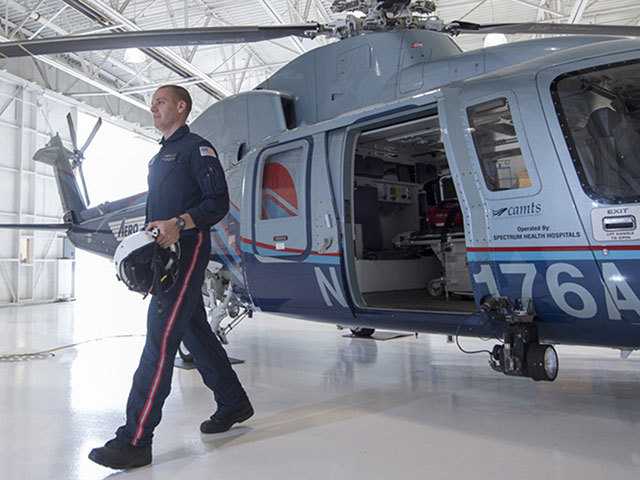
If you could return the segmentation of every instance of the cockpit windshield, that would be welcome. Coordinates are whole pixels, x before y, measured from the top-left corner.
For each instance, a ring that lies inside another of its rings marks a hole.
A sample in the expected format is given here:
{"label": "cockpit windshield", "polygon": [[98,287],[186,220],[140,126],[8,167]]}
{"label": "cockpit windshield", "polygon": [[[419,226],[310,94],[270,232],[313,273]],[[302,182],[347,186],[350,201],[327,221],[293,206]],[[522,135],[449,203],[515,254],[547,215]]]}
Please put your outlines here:
{"label": "cockpit windshield", "polygon": [[551,88],[557,111],[583,187],[595,199],[614,203],[631,202],[640,202],[640,62],[635,61],[596,67],[563,75],[555,80]]}

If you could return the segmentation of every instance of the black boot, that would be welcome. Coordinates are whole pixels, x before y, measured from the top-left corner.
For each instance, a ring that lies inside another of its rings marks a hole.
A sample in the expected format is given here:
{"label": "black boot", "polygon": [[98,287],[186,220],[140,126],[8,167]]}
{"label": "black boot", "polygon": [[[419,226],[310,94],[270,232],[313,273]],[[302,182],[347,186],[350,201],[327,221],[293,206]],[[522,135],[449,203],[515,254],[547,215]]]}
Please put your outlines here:
{"label": "black boot", "polygon": [[254,410],[249,400],[248,399],[232,409],[226,409],[224,411],[217,410],[210,418],[210,419],[203,422],[200,427],[201,432],[208,434],[226,432],[236,423],[244,422],[254,415]]}
{"label": "black boot", "polygon": [[95,448],[90,452],[88,457],[94,462],[107,467],[115,469],[130,469],[144,466],[150,464],[152,460],[152,453],[151,446],[146,446],[136,447],[117,439],[109,440],[103,447]]}

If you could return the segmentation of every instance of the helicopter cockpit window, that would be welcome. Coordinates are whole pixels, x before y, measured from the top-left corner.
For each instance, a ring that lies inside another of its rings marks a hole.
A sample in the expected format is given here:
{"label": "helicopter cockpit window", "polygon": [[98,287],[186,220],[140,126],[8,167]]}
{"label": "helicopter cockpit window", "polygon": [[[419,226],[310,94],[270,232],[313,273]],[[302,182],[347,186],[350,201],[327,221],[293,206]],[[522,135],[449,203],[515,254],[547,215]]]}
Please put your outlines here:
{"label": "helicopter cockpit window", "polygon": [[299,211],[301,199],[297,196],[304,191],[304,147],[297,148],[272,154],[264,162],[261,187],[261,199],[260,220],[297,217],[300,213]]}
{"label": "helicopter cockpit window", "polygon": [[506,98],[500,98],[469,107],[467,111],[473,140],[487,188],[492,191],[509,190],[530,187],[531,181],[521,151],[508,102]]}
{"label": "helicopter cockpit window", "polygon": [[579,176],[585,191],[596,199],[615,202],[640,201],[640,62],[628,63],[602,66],[563,75],[555,80],[551,88],[558,114]]}

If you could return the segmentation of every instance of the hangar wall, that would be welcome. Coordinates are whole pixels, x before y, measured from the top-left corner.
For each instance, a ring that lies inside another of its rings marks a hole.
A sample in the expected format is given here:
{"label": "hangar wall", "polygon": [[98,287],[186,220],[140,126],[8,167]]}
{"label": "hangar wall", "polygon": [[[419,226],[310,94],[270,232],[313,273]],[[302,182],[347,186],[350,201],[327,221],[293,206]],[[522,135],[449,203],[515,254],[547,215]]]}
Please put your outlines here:
{"label": "hangar wall", "polygon": [[[103,113],[79,102],[43,88],[4,71],[0,71],[0,223],[55,223],[60,221],[63,213],[52,167],[33,161],[33,154],[49,141],[51,135],[58,132],[66,145],[70,147],[69,133],[65,117],[70,111],[77,127],[79,111],[106,117]],[[75,251],[63,232],[0,229],[0,306],[50,302],[75,299]],[[139,131],[139,127],[117,119],[108,119],[132,131]]]}

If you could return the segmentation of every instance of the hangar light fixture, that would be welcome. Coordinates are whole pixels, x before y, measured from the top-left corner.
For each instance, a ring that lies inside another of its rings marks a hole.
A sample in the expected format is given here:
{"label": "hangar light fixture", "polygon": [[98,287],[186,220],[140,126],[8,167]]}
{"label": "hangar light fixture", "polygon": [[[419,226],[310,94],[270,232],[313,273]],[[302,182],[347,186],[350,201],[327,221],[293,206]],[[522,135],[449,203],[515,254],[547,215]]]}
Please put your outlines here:
{"label": "hangar light fixture", "polygon": [[138,64],[143,63],[147,60],[147,56],[140,50],[136,48],[129,48],[125,50],[124,58],[125,62],[133,64]]}
{"label": "hangar light fixture", "polygon": [[508,40],[505,34],[499,33],[490,33],[485,36],[484,41],[484,48],[486,48],[501,45],[508,43]]}

